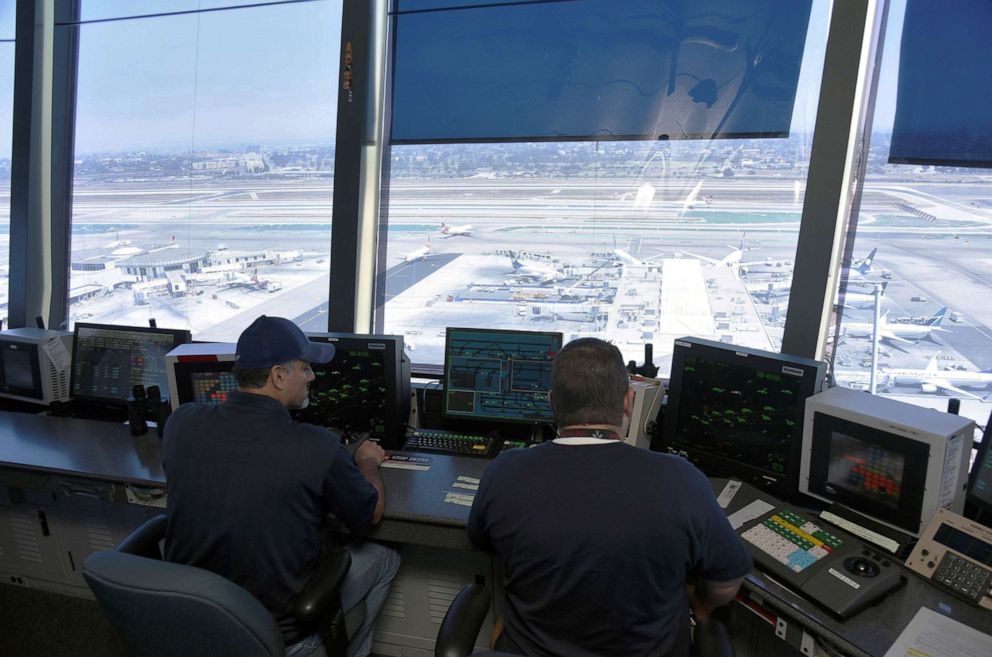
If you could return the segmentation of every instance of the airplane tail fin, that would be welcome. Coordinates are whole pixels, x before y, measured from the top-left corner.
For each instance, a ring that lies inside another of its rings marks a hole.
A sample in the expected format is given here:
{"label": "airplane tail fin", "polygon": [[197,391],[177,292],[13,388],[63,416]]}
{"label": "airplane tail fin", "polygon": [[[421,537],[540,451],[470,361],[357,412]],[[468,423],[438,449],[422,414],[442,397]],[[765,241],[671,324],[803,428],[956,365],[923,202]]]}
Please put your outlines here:
{"label": "airplane tail fin", "polygon": [[943,307],[935,313],[928,322],[928,325],[936,327],[940,326],[948,310],[948,307]]}
{"label": "airplane tail fin", "polygon": [[866,258],[862,262],[857,269],[858,272],[862,274],[867,274],[872,268],[873,261],[876,255],[877,247],[872,249]]}

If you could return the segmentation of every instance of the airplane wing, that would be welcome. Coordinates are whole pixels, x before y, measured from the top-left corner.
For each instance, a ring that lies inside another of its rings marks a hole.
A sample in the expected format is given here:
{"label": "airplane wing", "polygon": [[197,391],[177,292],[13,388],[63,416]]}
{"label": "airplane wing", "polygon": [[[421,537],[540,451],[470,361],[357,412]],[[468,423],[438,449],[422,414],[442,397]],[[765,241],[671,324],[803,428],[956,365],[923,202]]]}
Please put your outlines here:
{"label": "airplane wing", "polygon": [[979,396],[952,385],[948,381],[937,379],[929,381],[929,383],[944,391],[978,400],[983,398]]}

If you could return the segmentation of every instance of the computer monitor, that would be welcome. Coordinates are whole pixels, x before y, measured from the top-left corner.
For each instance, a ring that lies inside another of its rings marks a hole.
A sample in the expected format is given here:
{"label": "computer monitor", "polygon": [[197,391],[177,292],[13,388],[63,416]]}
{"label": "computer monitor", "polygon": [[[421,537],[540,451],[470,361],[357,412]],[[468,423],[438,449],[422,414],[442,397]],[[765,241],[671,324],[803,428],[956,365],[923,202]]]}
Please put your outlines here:
{"label": "computer monitor", "polygon": [[826,366],[822,362],[692,337],[675,340],[662,443],[664,450],[686,457],[708,475],[733,477],[755,485],[778,497],[789,499],[797,493],[801,452],[804,405],[807,398],[820,390]]}
{"label": "computer monitor", "polygon": [[971,468],[967,490],[965,516],[992,528],[992,413],[989,419],[986,424],[976,458]]}
{"label": "computer monitor", "polygon": [[961,514],[963,509],[974,422],[964,417],[837,386],[807,400],[805,416],[800,484],[800,491],[816,498],[841,505],[886,526],[917,537],[939,507]]}
{"label": "computer monitor", "polygon": [[230,392],[238,387],[233,372],[236,343],[191,343],[178,346],[167,354],[166,359],[169,381],[169,398],[173,410],[183,403],[191,402],[217,404],[226,401]]}
{"label": "computer monitor", "polygon": [[77,322],[74,326],[74,333],[70,389],[72,398],[123,409],[135,385],[158,386],[163,393],[168,389],[168,373],[165,360],[166,354],[179,345],[190,341],[190,334],[188,330],[94,324]]}
{"label": "computer monitor", "polygon": [[0,332],[0,397],[47,405],[53,402],[69,400],[69,360],[72,347],[72,333],[34,328],[17,328]]}
{"label": "computer monitor", "polygon": [[446,333],[443,391],[443,411],[444,417],[518,423],[552,423],[554,418],[549,401],[552,359],[562,348],[563,335],[557,332],[541,332],[475,328],[449,328]]}
{"label": "computer monitor", "polygon": [[404,341],[402,336],[390,335],[364,335],[341,333],[308,333],[309,340],[333,343],[335,347],[335,356],[328,364],[311,364],[316,378],[310,383],[308,407],[293,412],[297,420],[331,428],[344,437],[364,435],[377,440],[387,449],[399,449],[404,441],[410,409],[410,376],[409,363],[404,354]]}

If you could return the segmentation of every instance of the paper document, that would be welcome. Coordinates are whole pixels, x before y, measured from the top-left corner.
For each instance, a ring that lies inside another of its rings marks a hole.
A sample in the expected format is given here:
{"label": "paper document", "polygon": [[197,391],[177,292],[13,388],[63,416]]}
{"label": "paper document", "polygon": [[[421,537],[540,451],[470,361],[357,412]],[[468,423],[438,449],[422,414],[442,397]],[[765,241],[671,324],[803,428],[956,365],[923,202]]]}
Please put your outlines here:
{"label": "paper document", "polygon": [[734,530],[739,528],[749,521],[759,517],[774,508],[774,506],[761,500],[755,500],[746,506],[738,510],[727,518]]}
{"label": "paper document", "polygon": [[920,608],[914,617],[886,653],[884,657],[988,657],[992,652],[992,637],[955,620],[942,615],[928,608]]}

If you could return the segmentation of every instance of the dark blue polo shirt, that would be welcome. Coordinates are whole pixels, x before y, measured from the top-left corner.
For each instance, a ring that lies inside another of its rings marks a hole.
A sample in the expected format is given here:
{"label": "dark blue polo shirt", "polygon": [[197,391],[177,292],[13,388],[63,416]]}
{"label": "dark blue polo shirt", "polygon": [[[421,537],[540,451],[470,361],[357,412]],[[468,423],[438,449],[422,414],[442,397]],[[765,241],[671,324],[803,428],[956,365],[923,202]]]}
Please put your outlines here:
{"label": "dark blue polo shirt", "polygon": [[497,647],[537,657],[590,657],[685,656],[689,655],[687,577],[696,576],[713,581],[731,581],[748,574],[752,565],[750,553],[732,530],[703,475],[687,460],[617,443],[582,445],[544,444],[534,448],[503,453],[486,469],[470,514],[467,533],[474,545],[499,557],[504,565],[504,633]]}
{"label": "dark blue polo shirt", "polygon": [[336,434],[324,428],[294,422],[286,408],[277,400],[261,395],[233,392],[228,401],[220,405],[185,404],[175,411],[166,424],[162,454],[168,489],[168,522],[165,547],[167,560],[204,568],[224,576],[250,591],[273,613],[288,644],[299,639],[305,631],[290,616],[292,605],[315,565],[322,547],[322,532],[328,512],[333,514],[355,533],[370,529],[378,494],[358,470]]}

